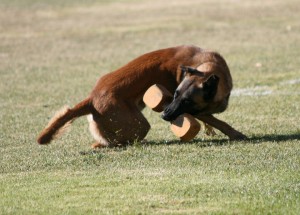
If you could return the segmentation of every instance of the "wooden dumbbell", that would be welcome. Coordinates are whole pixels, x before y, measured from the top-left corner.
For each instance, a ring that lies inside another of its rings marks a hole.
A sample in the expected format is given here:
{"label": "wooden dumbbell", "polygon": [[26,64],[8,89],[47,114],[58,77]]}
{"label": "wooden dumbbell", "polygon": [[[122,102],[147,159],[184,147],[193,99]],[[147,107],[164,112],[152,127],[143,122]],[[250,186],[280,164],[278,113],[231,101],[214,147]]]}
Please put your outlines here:
{"label": "wooden dumbbell", "polygon": [[[200,125],[198,121],[192,116],[186,113],[179,116],[173,121],[171,123],[171,129],[173,133],[183,141],[188,141],[194,138],[198,133],[200,129]],[[172,95],[166,88],[161,85],[154,84],[156,85],[153,85],[148,89],[144,95],[143,100],[145,104],[153,110],[157,112],[162,112],[165,108],[172,100]]]}

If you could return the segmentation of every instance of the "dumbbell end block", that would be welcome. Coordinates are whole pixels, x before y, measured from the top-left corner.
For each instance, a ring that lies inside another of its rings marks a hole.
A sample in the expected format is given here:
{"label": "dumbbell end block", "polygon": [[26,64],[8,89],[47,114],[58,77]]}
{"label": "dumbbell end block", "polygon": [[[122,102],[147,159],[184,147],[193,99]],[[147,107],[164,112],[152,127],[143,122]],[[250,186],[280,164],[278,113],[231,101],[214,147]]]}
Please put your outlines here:
{"label": "dumbbell end block", "polygon": [[145,104],[153,110],[157,112],[161,112],[163,111],[166,104],[171,101],[172,97],[172,96],[168,90],[167,92],[167,89],[161,85],[155,85],[157,84],[153,85],[144,93],[143,100]]}
{"label": "dumbbell end block", "polygon": [[198,133],[200,130],[200,125],[198,121],[192,116],[188,114],[184,114],[177,117],[173,122],[172,120],[171,128],[172,132],[183,141],[189,141],[193,139]]}

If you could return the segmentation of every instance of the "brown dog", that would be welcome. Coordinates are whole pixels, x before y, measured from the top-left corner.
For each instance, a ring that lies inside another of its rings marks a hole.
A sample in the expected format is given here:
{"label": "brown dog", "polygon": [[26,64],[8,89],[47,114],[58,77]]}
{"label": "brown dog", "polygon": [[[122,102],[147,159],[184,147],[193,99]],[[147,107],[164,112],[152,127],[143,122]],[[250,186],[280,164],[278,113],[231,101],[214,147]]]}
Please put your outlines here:
{"label": "brown dog", "polygon": [[242,134],[234,129],[226,123],[215,118],[212,114],[224,111],[227,107],[228,101],[232,87],[232,81],[229,69],[224,59],[217,53],[203,50],[195,46],[180,46],[154,51],[143,55],[130,62],[126,65],[115,71],[107,74],[100,78],[92,92],[88,97],[73,108],[65,108],[54,116],[47,127],[42,131],[37,141],[41,144],[47,144],[64,130],[75,118],[89,114],[90,130],[96,141],[93,147],[122,145],[127,144],[136,140],[143,140],[151,127],[148,122],[141,112],[144,105],[142,98],[146,90],[153,84],[160,84],[166,87],[174,96],[174,100],[166,109],[163,114],[163,118],[169,121],[175,118],[182,113],[190,113],[202,121],[214,127],[222,132],[232,140],[237,140],[247,138]]}

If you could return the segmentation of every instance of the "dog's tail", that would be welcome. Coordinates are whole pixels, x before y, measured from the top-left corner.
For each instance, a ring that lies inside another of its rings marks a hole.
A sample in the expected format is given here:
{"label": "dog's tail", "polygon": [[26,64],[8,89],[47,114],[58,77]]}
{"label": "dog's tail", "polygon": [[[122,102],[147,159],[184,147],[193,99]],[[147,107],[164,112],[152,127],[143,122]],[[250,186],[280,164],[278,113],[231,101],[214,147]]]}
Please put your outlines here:
{"label": "dog's tail", "polygon": [[37,139],[38,144],[49,144],[52,140],[61,136],[67,129],[71,124],[75,118],[85,115],[90,114],[91,112],[92,107],[92,103],[90,98],[88,98],[77,104],[74,108],[70,108],[66,106],[56,113],[53,118],[49,121],[48,125],[44,128],[40,134]]}

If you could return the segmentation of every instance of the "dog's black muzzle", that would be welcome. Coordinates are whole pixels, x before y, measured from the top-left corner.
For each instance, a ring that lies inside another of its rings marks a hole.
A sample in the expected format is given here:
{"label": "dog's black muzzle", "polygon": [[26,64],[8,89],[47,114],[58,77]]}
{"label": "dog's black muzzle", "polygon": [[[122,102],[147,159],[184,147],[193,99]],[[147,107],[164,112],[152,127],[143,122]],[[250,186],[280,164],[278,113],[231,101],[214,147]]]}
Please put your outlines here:
{"label": "dog's black muzzle", "polygon": [[168,121],[172,121],[182,114],[187,113],[193,115],[197,115],[201,113],[202,109],[195,108],[194,102],[190,100],[184,99],[185,100],[178,99],[174,99],[173,102],[168,105],[163,112],[161,116],[164,120]]}
{"label": "dog's black muzzle", "polygon": [[168,121],[172,121],[176,119],[179,115],[183,114],[185,112],[182,109],[181,105],[175,102],[172,102],[171,104],[166,107],[161,116],[164,120]]}

